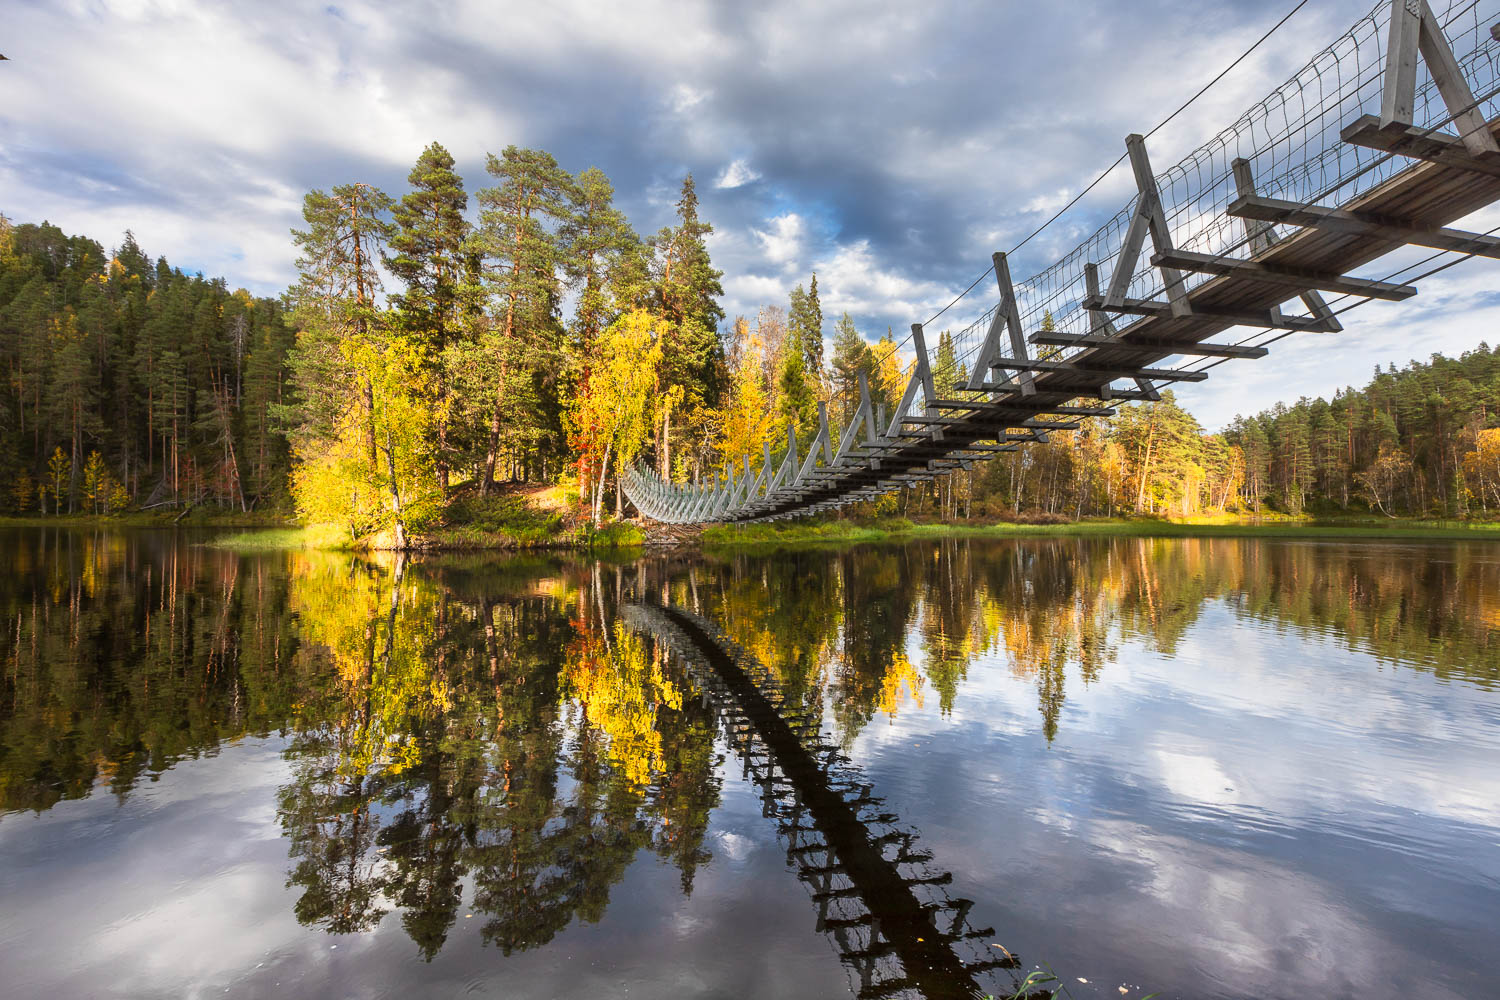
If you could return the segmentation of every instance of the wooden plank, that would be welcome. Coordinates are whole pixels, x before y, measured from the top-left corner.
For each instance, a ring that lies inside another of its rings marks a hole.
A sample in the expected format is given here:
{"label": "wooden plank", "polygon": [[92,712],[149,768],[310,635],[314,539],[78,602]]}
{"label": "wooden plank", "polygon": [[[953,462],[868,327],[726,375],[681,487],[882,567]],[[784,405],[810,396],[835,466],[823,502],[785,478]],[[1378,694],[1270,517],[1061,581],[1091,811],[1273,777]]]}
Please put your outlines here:
{"label": "wooden plank", "polygon": [[[1338,332],[1314,317],[1275,317],[1270,310],[1255,311],[1195,303],[1194,315],[1225,321],[1230,325],[1238,325],[1291,330],[1297,332]],[[1172,314],[1168,303],[1151,300],[1128,298],[1116,306],[1107,305],[1102,298],[1089,297],[1080,303],[1084,309],[1115,312],[1150,317],[1171,318]]]}
{"label": "wooden plank", "polygon": [[[959,452],[994,453],[1014,450],[1013,445],[1003,444],[970,443],[956,448],[936,444],[906,449],[903,454],[913,458],[947,455]],[[1017,442],[1037,440],[1034,435],[997,435],[994,439]],[[924,417],[911,419],[918,422],[931,422],[949,418]],[[869,471],[852,466],[842,471],[865,474]]]}
{"label": "wooden plank", "polygon": [[1226,213],[1236,217],[1383,238],[1426,247],[1500,259],[1500,237],[1441,227],[1419,227],[1407,222],[1364,213],[1320,206],[1307,206],[1296,202],[1257,196],[1236,199],[1228,208]]}
{"label": "wooden plank", "polygon": [[1383,129],[1379,117],[1366,114],[1341,130],[1341,140],[1359,146],[1402,155],[1492,176],[1500,177],[1500,161],[1489,157],[1480,159],[1471,154],[1457,137],[1439,133],[1429,133],[1411,126],[1397,124]]}
{"label": "wooden plank", "polygon": [[1153,256],[1153,263],[1159,261],[1189,270],[1218,275],[1235,275],[1253,280],[1262,280],[1304,290],[1311,288],[1391,301],[1399,301],[1416,295],[1417,289],[1411,286],[1256,261],[1247,261],[1210,254],[1179,250],[1173,250]]}
{"label": "wooden plank", "polygon": [[[1096,378],[1141,378],[1155,380],[1190,381],[1202,381],[1208,376],[1203,372],[1189,372],[1172,369],[1142,367],[1138,368],[1094,367],[1087,361],[1028,361],[1002,360],[996,366],[1008,368],[1025,368],[1032,371],[1068,373]],[[992,388],[986,384],[985,389]]]}
{"label": "wooden plank", "polygon": [[950,410],[971,410],[981,412],[1013,412],[1020,408],[1033,413],[1047,413],[1063,415],[1102,416],[1113,415],[1114,410],[1107,407],[1081,406],[1061,404],[1016,405],[983,401],[971,401],[952,399],[941,399],[934,401],[935,408]]}
{"label": "wooden plank", "polygon": [[1162,352],[1193,356],[1255,359],[1264,357],[1270,352],[1264,347],[1194,343],[1174,343],[1154,340],[1146,341],[1135,339],[1123,341],[1115,337],[1102,337],[1090,335],[1072,335],[1040,332],[1033,334],[1031,338],[1034,343],[1060,346],[1088,346],[1105,345],[1113,347],[1137,347],[1153,353]]}

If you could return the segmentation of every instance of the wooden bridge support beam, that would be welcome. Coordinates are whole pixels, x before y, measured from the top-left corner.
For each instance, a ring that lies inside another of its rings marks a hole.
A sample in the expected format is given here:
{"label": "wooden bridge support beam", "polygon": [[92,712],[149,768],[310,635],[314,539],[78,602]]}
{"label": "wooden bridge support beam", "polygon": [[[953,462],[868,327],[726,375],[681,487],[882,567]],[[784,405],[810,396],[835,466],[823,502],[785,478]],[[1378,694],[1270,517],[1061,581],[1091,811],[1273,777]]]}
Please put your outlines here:
{"label": "wooden bridge support beam", "polygon": [[[1118,305],[1124,302],[1146,235],[1150,235],[1157,254],[1170,252],[1173,248],[1170,231],[1142,135],[1132,134],[1126,138],[1127,152],[1139,192],[1135,211],[1125,237],[1108,290],[1104,299],[1106,305]],[[1172,316],[1185,316],[1193,314],[1182,275],[1172,265],[1157,265],[1163,279]]]}
{"label": "wooden bridge support beam", "polygon": [[[979,384],[992,376],[993,360],[1001,356],[1000,334],[1003,328],[1009,332],[1011,357],[1022,360],[1029,359],[1026,339],[1022,328],[1019,310],[1006,254],[997,252],[992,255],[992,266],[999,288],[1000,298],[966,388],[976,392]],[[1033,375],[1024,371],[1018,380],[1022,396],[1030,396],[1036,393]]]}

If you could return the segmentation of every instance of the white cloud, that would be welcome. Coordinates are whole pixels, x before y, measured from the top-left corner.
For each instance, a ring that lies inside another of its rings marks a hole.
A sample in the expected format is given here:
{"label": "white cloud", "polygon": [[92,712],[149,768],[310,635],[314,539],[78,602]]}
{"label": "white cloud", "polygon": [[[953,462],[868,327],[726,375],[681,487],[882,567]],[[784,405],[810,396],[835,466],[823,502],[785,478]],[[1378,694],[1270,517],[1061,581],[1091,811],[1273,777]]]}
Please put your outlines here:
{"label": "white cloud", "polygon": [[818,274],[825,316],[835,316],[844,311],[860,315],[919,316],[933,308],[933,304],[952,294],[944,283],[914,279],[899,265],[892,266],[879,260],[868,240],[859,240],[835,247],[829,255],[819,258],[814,269]]}
{"label": "white cloud", "polygon": [[669,99],[669,104],[674,113],[682,114],[703,103],[710,96],[707,91],[698,89],[686,84],[680,83],[673,87]]}
{"label": "white cloud", "polygon": [[734,189],[760,179],[762,175],[750,167],[745,159],[741,158],[733,161],[723,170],[715,184],[718,189]]}
{"label": "white cloud", "polygon": [[799,261],[806,235],[805,221],[796,213],[787,213],[767,220],[768,229],[752,231],[761,249],[763,257],[770,263],[786,269],[794,269]]}

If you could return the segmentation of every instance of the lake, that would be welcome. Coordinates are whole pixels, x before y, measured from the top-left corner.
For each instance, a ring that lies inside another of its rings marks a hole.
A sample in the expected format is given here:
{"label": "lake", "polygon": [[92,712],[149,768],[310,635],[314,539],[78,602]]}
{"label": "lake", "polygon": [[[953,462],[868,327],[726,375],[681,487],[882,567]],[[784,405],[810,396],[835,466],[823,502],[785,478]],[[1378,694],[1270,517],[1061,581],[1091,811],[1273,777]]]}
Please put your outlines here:
{"label": "lake", "polygon": [[0,992],[10,999],[95,996],[966,997],[1061,989],[1070,997],[1472,997],[1496,995],[1500,968],[1500,551],[1494,544],[1118,538],[923,541],[846,549],[611,561],[568,556],[379,558],[305,552],[238,555],[206,546],[191,532],[40,530],[0,531]]}

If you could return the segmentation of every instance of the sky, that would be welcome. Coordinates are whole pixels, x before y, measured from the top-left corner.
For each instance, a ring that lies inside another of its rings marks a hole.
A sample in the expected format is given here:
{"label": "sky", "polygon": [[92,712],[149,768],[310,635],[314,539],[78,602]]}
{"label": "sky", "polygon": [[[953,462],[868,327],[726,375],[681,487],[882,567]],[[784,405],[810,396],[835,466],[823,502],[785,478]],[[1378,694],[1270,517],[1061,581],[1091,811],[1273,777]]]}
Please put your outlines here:
{"label": "sky", "polygon": [[[275,0],[236,4],[179,0],[9,0],[0,27],[0,211],[16,221],[50,222],[113,247],[128,227],[149,254],[269,296],[291,284],[295,256],[289,237],[306,191],[361,180],[400,196],[413,160],[433,140],[449,148],[471,192],[488,185],[484,158],[510,144],[548,149],[566,169],[602,168],[639,233],[669,225],[683,175],[694,174],[731,318],[776,303],[816,271],[827,325],[847,310],[869,339],[923,321],[1114,161],[1127,133],[1147,131],[1229,64],[1295,4],[1232,0],[869,3],[483,2],[318,5]],[[1473,348],[1500,321],[1496,261],[1470,261],[1425,282],[1416,301],[1350,313],[1344,334],[1283,340],[1268,361],[1236,361],[1178,395],[1209,429],[1268,405],[1364,383],[1374,366]],[[1282,82],[1370,8],[1372,0],[1311,0],[1279,32],[1150,141],[1157,171],[1176,161]],[[1129,172],[1121,169],[1011,260],[1018,281],[1058,259],[1133,196]]]}

